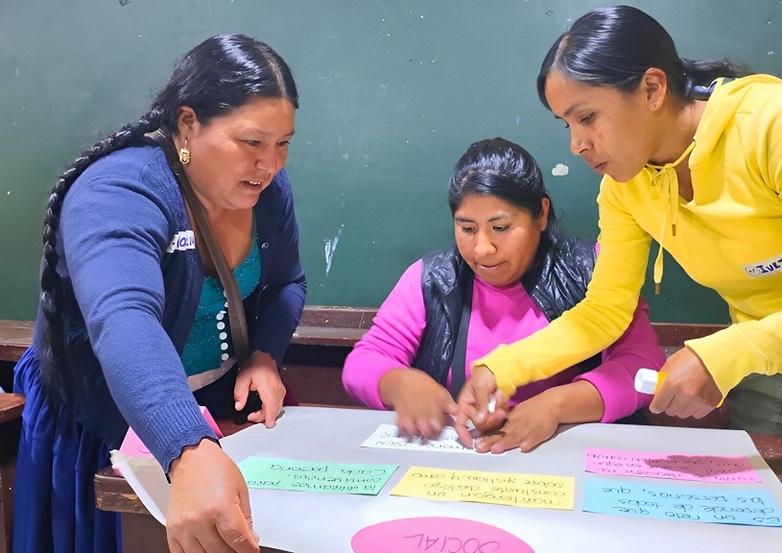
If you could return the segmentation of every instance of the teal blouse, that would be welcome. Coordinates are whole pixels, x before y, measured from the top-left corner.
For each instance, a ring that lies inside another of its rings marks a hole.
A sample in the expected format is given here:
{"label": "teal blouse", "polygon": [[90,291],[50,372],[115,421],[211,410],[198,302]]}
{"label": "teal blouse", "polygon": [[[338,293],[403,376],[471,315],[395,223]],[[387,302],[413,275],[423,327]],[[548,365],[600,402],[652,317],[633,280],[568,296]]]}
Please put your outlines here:
{"label": "teal blouse", "polygon": [[[219,277],[206,275],[204,281],[194,323],[182,353],[181,358],[187,375],[191,376],[217,368],[234,353],[228,318],[226,297]],[[248,297],[260,282],[261,272],[260,256],[257,243],[254,239],[252,249],[243,262],[233,271],[242,298]]]}

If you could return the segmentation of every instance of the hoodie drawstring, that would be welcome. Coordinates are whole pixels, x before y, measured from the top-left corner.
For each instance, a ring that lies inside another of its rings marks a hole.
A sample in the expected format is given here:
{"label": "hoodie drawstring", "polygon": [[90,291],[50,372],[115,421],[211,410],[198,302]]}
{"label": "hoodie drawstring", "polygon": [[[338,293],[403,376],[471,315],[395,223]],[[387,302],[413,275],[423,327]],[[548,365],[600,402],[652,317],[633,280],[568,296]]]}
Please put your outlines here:
{"label": "hoodie drawstring", "polygon": [[678,180],[675,169],[691,152],[695,146],[694,140],[674,162],[660,166],[649,163],[645,166],[652,173],[651,184],[653,191],[653,197],[656,199],[667,194],[668,204],[667,216],[663,223],[659,243],[659,247],[654,266],[653,276],[655,287],[655,294],[659,294],[663,273],[663,245],[666,225],[670,222],[672,235],[676,237],[676,224],[678,220],[678,206],[679,202],[678,185]]}

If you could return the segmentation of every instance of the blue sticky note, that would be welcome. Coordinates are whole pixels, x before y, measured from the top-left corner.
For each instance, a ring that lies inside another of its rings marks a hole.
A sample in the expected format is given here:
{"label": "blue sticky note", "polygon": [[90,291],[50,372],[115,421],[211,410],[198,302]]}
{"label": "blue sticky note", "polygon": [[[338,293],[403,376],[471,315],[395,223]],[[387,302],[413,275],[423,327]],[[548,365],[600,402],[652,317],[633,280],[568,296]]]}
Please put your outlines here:
{"label": "blue sticky note", "polygon": [[249,487],[257,489],[267,489],[346,494],[377,495],[398,467],[397,465],[373,465],[319,462],[272,458],[248,457],[238,465]]}
{"label": "blue sticky note", "polygon": [[605,514],[613,514],[643,518],[650,518],[730,524],[782,527],[782,512],[768,490],[754,488],[725,490],[717,487],[695,487],[659,486],[600,479],[586,479],[584,485],[583,511]]}

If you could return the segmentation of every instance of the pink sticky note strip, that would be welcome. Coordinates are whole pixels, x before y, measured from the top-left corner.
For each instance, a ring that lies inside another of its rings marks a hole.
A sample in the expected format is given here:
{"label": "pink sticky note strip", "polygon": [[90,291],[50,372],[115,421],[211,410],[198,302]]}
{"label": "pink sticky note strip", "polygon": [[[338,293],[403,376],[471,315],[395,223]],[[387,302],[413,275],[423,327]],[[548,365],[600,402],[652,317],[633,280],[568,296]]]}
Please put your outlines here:
{"label": "pink sticky note strip", "polygon": [[472,520],[444,517],[417,517],[382,522],[362,529],[353,536],[351,544],[354,553],[377,553],[380,543],[384,551],[392,551],[396,553],[419,553],[423,551],[456,551],[510,553],[534,553],[533,549],[521,539],[495,526]]}
{"label": "pink sticky note strip", "polygon": [[[150,452],[142,442],[132,428],[129,428],[119,450],[122,453],[129,456],[151,456]],[[211,414],[206,407],[200,406],[201,411],[205,419],[209,425],[216,434],[218,438],[222,438],[223,435]]]}
{"label": "pink sticky note strip", "polygon": [[716,483],[762,482],[761,478],[752,467],[748,458],[743,456],[731,456],[672,454],[604,449],[600,448],[586,448],[585,453],[585,471],[595,473],[698,481]]}

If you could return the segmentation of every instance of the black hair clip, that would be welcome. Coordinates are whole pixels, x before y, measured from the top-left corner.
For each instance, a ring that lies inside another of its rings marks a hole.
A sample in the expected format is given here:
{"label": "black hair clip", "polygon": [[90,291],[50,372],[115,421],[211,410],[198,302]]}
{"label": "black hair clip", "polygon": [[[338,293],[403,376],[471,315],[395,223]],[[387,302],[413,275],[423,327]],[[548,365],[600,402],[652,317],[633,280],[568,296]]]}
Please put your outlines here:
{"label": "black hair clip", "polygon": [[[707,86],[701,85],[695,85],[692,90],[690,97],[695,100],[708,100],[713,92],[715,88],[718,81],[715,79],[711,84]],[[723,84],[732,80],[732,78],[723,78],[722,81]]]}

